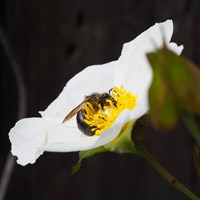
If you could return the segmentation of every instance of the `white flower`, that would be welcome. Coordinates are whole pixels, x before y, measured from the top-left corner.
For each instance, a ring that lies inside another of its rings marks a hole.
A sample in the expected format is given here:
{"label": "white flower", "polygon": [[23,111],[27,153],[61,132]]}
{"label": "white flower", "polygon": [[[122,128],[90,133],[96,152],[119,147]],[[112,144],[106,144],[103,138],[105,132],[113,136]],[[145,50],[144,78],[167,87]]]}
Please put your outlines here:
{"label": "white flower", "polygon": [[[52,102],[45,111],[41,112],[41,118],[28,118],[18,121],[15,126],[11,130],[9,134],[10,140],[12,144],[12,154],[17,156],[18,158],[17,162],[22,165],[35,162],[38,157],[45,151],[62,152],[78,151],[92,149],[106,144],[114,140],[120,132],[124,124],[132,120],[135,120],[145,114],[148,110],[148,101],[147,96],[152,77],[152,72],[146,57],[146,53],[154,50],[162,46],[164,40],[168,47],[178,54],[180,54],[183,48],[182,46],[178,47],[175,43],[169,43],[173,32],[173,24],[172,20],[168,20],[163,23],[156,24],[140,35],[131,42],[124,44],[121,55],[117,61],[115,61],[101,65],[95,65],[86,68],[71,79],[68,82],[57,99]],[[64,123],[62,123],[68,113],[84,100],[85,95],[89,95],[95,92],[102,93],[107,92],[114,87],[119,87],[123,85],[125,90],[134,95],[137,95],[136,101],[133,109],[126,109],[122,110],[111,125],[110,127],[102,131],[99,135],[91,136],[86,136],[77,128],[76,117],[74,117]]]}

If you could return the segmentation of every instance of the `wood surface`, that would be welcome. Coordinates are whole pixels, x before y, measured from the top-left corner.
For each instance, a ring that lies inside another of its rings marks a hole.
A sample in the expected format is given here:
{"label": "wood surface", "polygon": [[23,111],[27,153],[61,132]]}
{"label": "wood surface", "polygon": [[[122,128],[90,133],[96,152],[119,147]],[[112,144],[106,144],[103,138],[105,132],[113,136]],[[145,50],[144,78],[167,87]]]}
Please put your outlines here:
{"label": "wood surface", "polygon": [[[185,45],[183,54],[193,60],[196,64],[200,65],[200,0],[129,0],[121,1],[101,0],[97,1],[91,0],[49,0],[4,0],[1,4],[1,22],[10,43],[12,52],[22,71],[26,85],[28,101],[28,112],[27,117],[39,116],[38,111],[43,110],[57,97],[68,80],[81,70],[90,65],[103,63],[115,60],[119,57],[123,43],[131,40],[156,22],[161,22],[169,18],[174,19],[174,34],[172,40]],[[145,161],[138,157],[130,155],[119,155],[111,153],[102,153],[84,161],[82,167],[78,173],[72,176],[70,174],[71,169],[78,159],[78,153],[44,153],[35,164],[23,167],[16,164],[13,173],[5,200],[21,199],[32,200],[109,200],[113,199],[134,200],[186,200],[186,198],[161,178]],[[180,121],[178,125],[171,133],[159,133],[149,127],[147,138],[145,142],[151,153],[174,175],[187,186],[200,195],[200,184],[194,172],[191,149],[193,141]],[[3,165],[10,146],[7,135],[8,131],[15,124],[17,109],[17,95],[16,84],[8,62],[1,47],[0,49],[1,57],[1,115],[0,158],[0,172],[2,172]]]}

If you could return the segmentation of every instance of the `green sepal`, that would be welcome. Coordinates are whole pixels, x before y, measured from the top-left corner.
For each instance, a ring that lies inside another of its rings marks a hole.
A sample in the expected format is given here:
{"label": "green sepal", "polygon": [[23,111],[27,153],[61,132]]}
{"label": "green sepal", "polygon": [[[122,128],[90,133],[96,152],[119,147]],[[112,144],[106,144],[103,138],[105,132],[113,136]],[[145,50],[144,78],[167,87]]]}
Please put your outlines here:
{"label": "green sepal", "polygon": [[131,138],[131,134],[133,127],[135,123],[135,120],[134,120],[127,122],[123,127],[121,131],[118,136],[114,140],[109,143],[103,146],[107,149],[107,150],[113,152],[121,154],[126,153],[130,153],[137,154],[137,152],[135,148]]}
{"label": "green sepal", "polygon": [[93,149],[82,151],[79,152],[79,159],[77,163],[76,163],[72,169],[72,172],[70,173],[74,174],[80,169],[82,161],[86,158],[90,157],[98,153],[109,151],[107,149],[102,146],[100,147],[98,147]]}
{"label": "green sepal", "polygon": [[114,140],[107,144],[103,146],[98,147],[93,149],[82,151],[79,152],[79,159],[78,161],[72,169],[72,174],[74,174],[80,169],[82,161],[86,158],[90,157],[98,153],[105,152],[109,152],[109,151],[121,154],[125,153],[129,153],[138,154],[135,148],[131,138],[131,134],[133,127],[135,123],[135,120],[132,120],[125,124],[122,129],[118,136]]}

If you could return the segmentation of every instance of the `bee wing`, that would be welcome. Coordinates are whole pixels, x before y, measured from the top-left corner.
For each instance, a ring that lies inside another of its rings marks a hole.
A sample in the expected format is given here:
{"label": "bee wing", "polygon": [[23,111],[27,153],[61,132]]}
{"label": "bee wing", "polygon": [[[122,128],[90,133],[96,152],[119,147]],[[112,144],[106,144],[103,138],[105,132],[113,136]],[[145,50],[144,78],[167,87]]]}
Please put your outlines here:
{"label": "bee wing", "polygon": [[69,113],[64,119],[62,123],[63,123],[69,120],[70,119],[82,109],[84,105],[85,101],[84,101],[76,107],[70,112]]}

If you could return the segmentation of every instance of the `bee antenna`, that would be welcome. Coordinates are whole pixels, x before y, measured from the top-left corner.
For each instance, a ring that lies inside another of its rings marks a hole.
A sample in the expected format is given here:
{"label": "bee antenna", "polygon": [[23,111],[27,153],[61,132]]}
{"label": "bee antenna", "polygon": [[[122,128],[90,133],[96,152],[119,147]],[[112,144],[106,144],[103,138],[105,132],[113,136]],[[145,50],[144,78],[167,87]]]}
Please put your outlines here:
{"label": "bee antenna", "polygon": [[109,95],[113,89],[112,87],[109,91]]}

